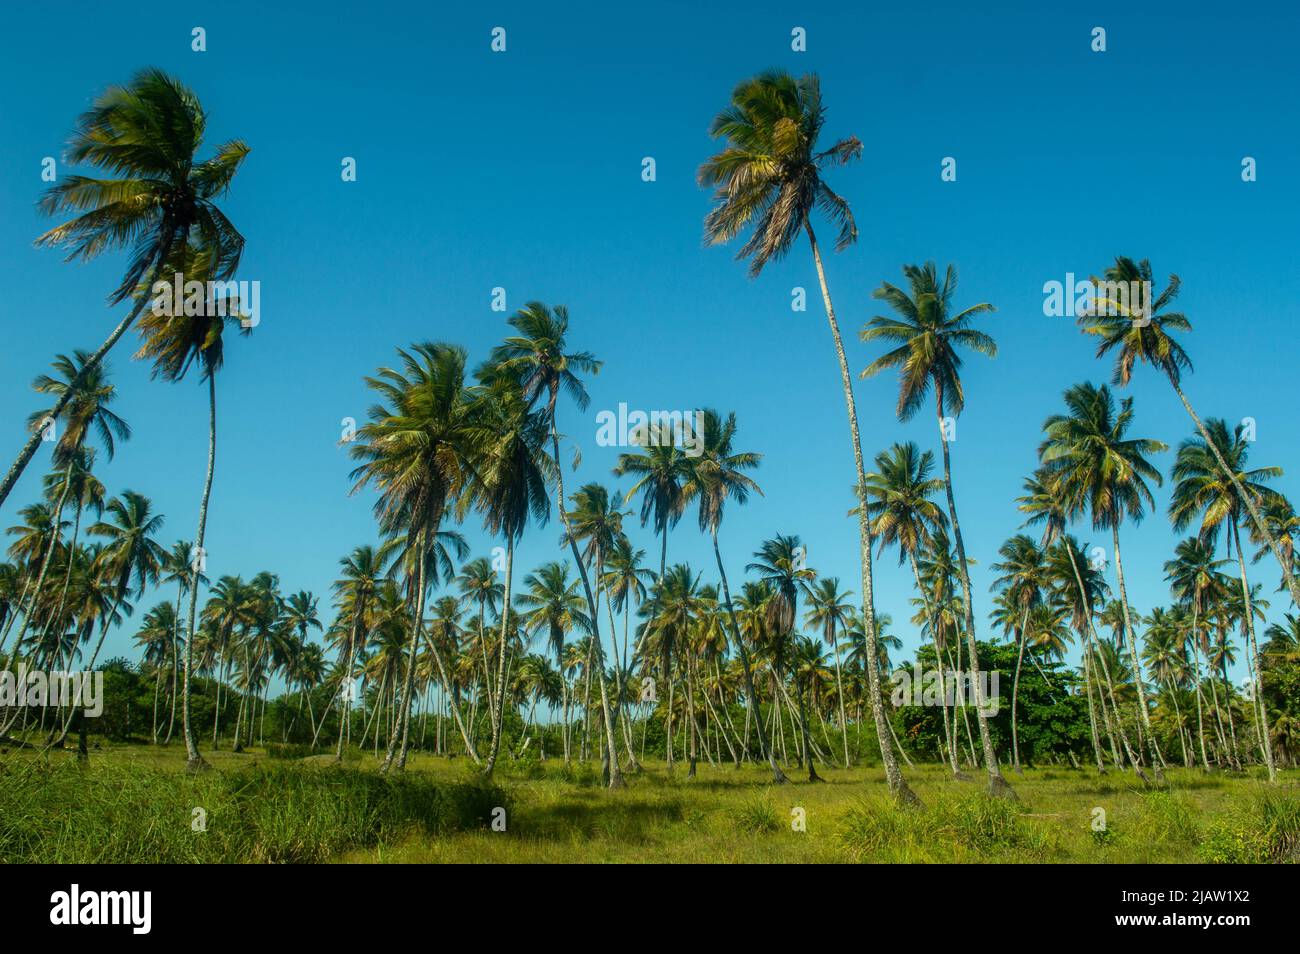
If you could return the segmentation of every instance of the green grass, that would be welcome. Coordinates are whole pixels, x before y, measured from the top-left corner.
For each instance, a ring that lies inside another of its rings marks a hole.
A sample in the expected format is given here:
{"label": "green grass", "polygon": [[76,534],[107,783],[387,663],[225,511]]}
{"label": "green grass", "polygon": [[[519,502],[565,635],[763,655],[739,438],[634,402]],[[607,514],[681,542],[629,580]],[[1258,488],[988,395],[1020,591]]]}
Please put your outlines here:
{"label": "green grass", "polygon": [[[653,763],[616,793],[601,788],[598,766],[534,761],[501,767],[494,787],[481,784],[471,762],[415,755],[403,777],[382,778],[371,755],[353,752],[341,767],[328,756],[302,759],[295,750],[205,753],[215,771],[186,775],[181,750],[134,746],[94,751],[86,768],[62,752],[47,763],[25,754],[0,758],[0,861],[343,862],[1082,862],[1086,863],[1283,862],[1300,860],[1300,773],[1286,772],[1278,788],[1258,777],[1170,770],[1167,789],[1148,789],[1132,776],[1053,768],[1007,776],[1020,796],[1017,802],[990,799],[979,781],[955,782],[937,765],[907,770],[908,781],[926,805],[923,810],[899,808],[890,799],[880,770],[819,768],[827,783],[772,786],[762,768],[700,765],[697,779]],[[206,812],[206,831],[193,830],[194,808]],[[504,831],[493,830],[493,813],[504,822]]]}

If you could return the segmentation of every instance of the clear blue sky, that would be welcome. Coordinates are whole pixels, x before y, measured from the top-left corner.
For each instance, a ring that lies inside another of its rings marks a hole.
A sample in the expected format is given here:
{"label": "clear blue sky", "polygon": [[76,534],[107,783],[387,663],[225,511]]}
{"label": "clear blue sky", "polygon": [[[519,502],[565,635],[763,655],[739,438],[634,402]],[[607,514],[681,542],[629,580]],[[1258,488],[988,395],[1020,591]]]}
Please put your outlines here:
{"label": "clear blue sky", "polygon": [[[728,249],[703,249],[701,221],[710,205],[693,172],[714,147],[706,127],[737,81],[769,66],[821,73],[829,136],[859,135],[864,159],[829,180],[854,206],[861,241],[826,264],[854,373],[875,356],[856,333],[877,310],[869,292],[908,262],[955,262],[963,279],[957,304],[991,301],[1000,357],[967,362],[967,406],[952,453],[957,496],[983,621],[996,549],[1021,523],[1013,501],[1034,461],[1040,426],[1068,385],[1110,375],[1069,319],[1043,317],[1043,282],[1100,271],[1117,253],[1149,258],[1158,274],[1180,273],[1195,370],[1187,389],[1202,414],[1259,422],[1253,461],[1286,467],[1281,489],[1298,494],[1300,422],[1284,400],[1294,376],[1300,157],[1294,75],[1295,10],[1267,3],[1199,11],[1186,5],[1070,4],[1064,13],[1030,2],[987,13],[963,3],[909,4],[907,11],[871,11],[858,4],[745,3],[738,14],[675,2],[616,11],[501,3],[475,14],[424,5],[232,2],[208,5],[138,4],[126,15],[110,4],[8,5],[0,22],[0,271],[6,327],[0,352],[0,449],[6,467],[38,402],[28,385],[56,353],[97,346],[120,315],[103,304],[125,267],[121,254],[76,266],[31,243],[51,223],[36,212],[42,156],[59,156],[76,117],[104,87],[155,64],[193,86],[209,113],[209,145],[240,136],[253,147],[224,207],[248,240],[240,277],[262,282],[262,322],[250,339],[233,341],[219,385],[219,454],[209,529],[209,574],[278,572],[285,590],[312,589],[326,611],[339,557],[374,538],[369,496],[348,497],[348,459],[337,443],[342,417],[363,418],[370,399],[361,379],[412,340],[456,340],[480,359],[504,332],[504,316],[489,309],[491,288],[505,286],[511,310],[533,298],[570,307],[573,343],[605,360],[585,416],[563,406],[560,427],[583,445],[583,467],[567,484],[611,478],[617,450],[594,445],[598,410],[713,407],[738,412],[741,445],[765,454],[758,477],[766,496],[730,513],[722,534],[734,586],[759,540],[779,532],[801,534],[814,567],[857,590],[857,529],[847,517],[852,467],[838,373],[806,248],[751,281]],[[136,434],[100,472],[110,490],[139,489],[168,517],[163,542],[193,537],[206,457],[205,392],[197,382],[151,383],[130,338],[111,357],[122,413]],[[1131,599],[1142,612],[1169,599],[1160,569],[1176,541],[1164,516],[1167,488],[1154,515],[1123,535]],[[893,417],[893,379],[856,383],[866,454],[907,438],[933,448],[937,435],[928,414],[904,426]],[[1191,427],[1168,387],[1144,370],[1134,385],[1138,432],[1177,445]],[[878,563],[877,599],[912,652],[911,578],[888,555]],[[705,542],[688,517],[671,537],[669,558],[712,566]],[[528,533],[520,557],[525,568],[559,556],[556,523]],[[5,527],[34,496],[47,458],[39,456],[0,515]],[[105,649],[134,657],[132,622]],[[1275,568],[1262,562],[1257,572],[1279,611]],[[808,312],[790,312],[790,289],[809,289]],[[492,27],[507,28],[507,53],[489,52]],[[357,158],[358,182],[340,181],[341,157]],[[465,526],[477,554],[492,546],[474,522]],[[940,182],[942,157],[958,159],[958,181]],[[1241,182],[1242,156],[1258,160],[1258,182]],[[1092,27],[1107,28],[1107,52],[1090,51]],[[190,51],[193,26],[207,29],[207,53]],[[807,29],[808,52],[791,52],[790,30]],[[656,158],[658,181],[641,181],[642,157]],[[654,562],[651,533],[633,531]]]}

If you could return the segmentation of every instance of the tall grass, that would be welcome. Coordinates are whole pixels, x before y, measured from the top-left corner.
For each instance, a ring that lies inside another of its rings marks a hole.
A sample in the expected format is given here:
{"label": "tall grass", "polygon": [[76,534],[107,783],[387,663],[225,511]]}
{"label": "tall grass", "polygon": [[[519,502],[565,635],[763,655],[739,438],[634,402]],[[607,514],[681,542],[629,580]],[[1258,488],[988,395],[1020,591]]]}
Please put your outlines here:
{"label": "tall grass", "polygon": [[261,764],[234,771],[187,775],[103,761],[84,767],[70,761],[15,768],[8,764],[0,768],[0,861],[27,863],[224,863],[247,862],[296,863],[322,862],[346,850],[395,844],[414,832],[433,834],[488,826],[495,807],[508,808],[505,793],[497,787],[470,782],[437,782],[419,774],[390,777],[349,767],[294,764]]}

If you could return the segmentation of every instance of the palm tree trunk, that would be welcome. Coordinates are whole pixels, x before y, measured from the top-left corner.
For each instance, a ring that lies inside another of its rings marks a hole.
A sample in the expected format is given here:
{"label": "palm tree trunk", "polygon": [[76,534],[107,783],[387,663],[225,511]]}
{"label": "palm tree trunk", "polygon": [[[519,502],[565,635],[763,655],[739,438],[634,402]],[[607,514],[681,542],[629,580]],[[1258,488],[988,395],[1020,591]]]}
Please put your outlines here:
{"label": "palm tree trunk", "polygon": [[506,559],[502,619],[498,650],[497,675],[497,690],[495,703],[488,701],[492,709],[491,724],[491,743],[483,774],[487,778],[491,778],[499,752],[502,732],[506,691],[505,676],[505,666],[507,631],[509,621],[512,584],[514,541],[513,535],[508,535],[506,541]]}
{"label": "palm tree trunk", "polygon": [[[404,770],[409,750],[409,733],[411,706],[415,687],[415,678],[420,633],[423,628],[423,617],[426,589],[426,559],[424,538],[422,533],[419,541],[417,581],[418,589],[414,596],[414,614],[411,633],[408,643],[408,656],[401,703],[397,713],[398,724],[391,734],[381,773],[386,773],[392,765],[396,751],[398,772]],[[430,531],[430,543],[436,536],[438,523],[435,521]]]}
{"label": "palm tree trunk", "polygon": [[1017,635],[1018,648],[1017,661],[1013,682],[1011,722],[1013,747],[1013,769],[1019,775],[1023,775],[1019,757],[1018,744],[1017,714],[1018,704],[1018,689],[1027,636],[1026,631],[1028,611],[1028,604],[1023,607],[1020,625]]}
{"label": "palm tree trunk", "polygon": [[168,726],[163,745],[169,744],[174,730],[179,683],[179,637],[181,602],[183,594],[183,584],[178,579],[177,592],[172,631],[172,667],[170,701],[170,712]]}
{"label": "palm tree trunk", "polygon": [[1086,634],[1081,633],[1081,641],[1084,645],[1083,659],[1085,687],[1087,695],[1091,738],[1098,771],[1099,774],[1105,774],[1104,762],[1098,734],[1093,689],[1093,678],[1091,672],[1091,650],[1087,643]]}
{"label": "palm tree trunk", "polygon": [[920,801],[903,778],[887,731],[889,727],[884,712],[880,688],[880,678],[875,622],[871,532],[866,495],[866,477],[851,377],[818,246],[810,221],[805,218],[804,226],[808,236],[839,367],[846,406],[856,471],[856,495],[858,499],[859,550],[861,572],[864,628],[867,646],[867,668],[872,712],[888,786],[895,799],[904,804],[919,805]]}
{"label": "palm tree trunk", "polygon": [[773,782],[779,784],[788,781],[776,761],[775,753],[768,741],[762,721],[757,712],[757,697],[748,650],[736,618],[718,540],[718,530],[715,525],[710,531],[724,600],[732,630],[732,640],[738,652],[741,661],[744,678],[748,720],[750,714],[755,715],[756,732],[761,753],[766,757],[773,776]]}
{"label": "palm tree trunk", "polygon": [[1270,783],[1276,784],[1277,778],[1276,769],[1263,699],[1263,689],[1262,667],[1256,639],[1253,618],[1253,609],[1242,548],[1239,528],[1234,520],[1232,528],[1233,537],[1237,551],[1243,600],[1244,622],[1248,637],[1247,651],[1250,656],[1252,672],[1256,687],[1252,693],[1254,706],[1259,725]]}
{"label": "palm tree trunk", "polygon": [[841,656],[834,622],[832,620],[830,632],[831,642],[834,652],[836,671],[837,696],[844,757],[844,765],[846,769],[851,767],[847,734],[847,720],[844,701]]}
{"label": "palm tree trunk", "polygon": [[1146,739],[1152,761],[1152,767],[1157,785],[1163,783],[1163,769],[1165,763],[1150,723],[1150,713],[1147,705],[1143,674],[1134,636],[1123,570],[1118,530],[1118,523],[1111,527],[1114,548],[1117,578],[1124,616],[1124,632],[1134,676],[1134,681],[1137,694],[1141,728],[1145,730]]}
{"label": "palm tree trunk", "polygon": [[206,763],[200,755],[191,723],[190,706],[190,689],[199,575],[215,464],[216,444],[216,421],[215,372],[209,370],[208,376],[209,404],[209,432],[208,463],[201,501],[192,567],[185,658],[184,677],[182,683],[182,724],[186,747],[188,771],[196,771],[206,767]]}
{"label": "palm tree trunk", "polygon": [[989,778],[989,791],[993,796],[1015,798],[1014,792],[1001,774],[987,722],[975,631],[972,588],[970,582],[963,537],[958,520],[952,483],[948,439],[944,425],[943,404],[944,392],[942,382],[936,379],[935,386],[937,422],[941,438],[945,488],[949,515],[952,525],[959,575],[962,586],[964,601],[965,631],[970,659],[971,675],[975,690],[977,719],[985,762]]}
{"label": "palm tree trunk", "polygon": [[[935,650],[935,664],[938,671],[943,675],[942,651],[940,646],[939,623],[931,601],[929,591],[925,588],[920,573],[915,551],[909,548],[908,555],[916,586],[922,597],[927,616],[930,621],[931,632]],[[959,767],[957,757],[957,749],[954,741],[956,712],[953,710],[953,724],[950,731],[948,708],[945,703],[941,710],[944,731],[951,771],[954,779],[964,779],[964,774]],[[944,698],[946,703],[946,676],[945,678]]]}
{"label": "palm tree trunk", "polygon": [[[23,621],[16,638],[10,662],[18,657],[24,638],[31,623],[36,616],[41,600],[43,586],[53,554],[59,544],[61,516],[69,491],[73,464],[71,459],[65,470],[65,476],[53,517],[50,533],[50,538],[43,554],[36,581],[26,607],[22,613]],[[69,551],[69,566],[71,563],[71,555]],[[0,649],[4,645],[0,641]]]}

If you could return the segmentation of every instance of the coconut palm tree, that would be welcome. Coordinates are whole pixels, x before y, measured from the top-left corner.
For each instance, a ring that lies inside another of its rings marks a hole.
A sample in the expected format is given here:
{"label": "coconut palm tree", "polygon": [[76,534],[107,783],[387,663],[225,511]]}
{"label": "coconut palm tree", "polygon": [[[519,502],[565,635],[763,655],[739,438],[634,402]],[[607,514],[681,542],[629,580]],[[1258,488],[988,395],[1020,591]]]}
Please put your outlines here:
{"label": "coconut palm tree", "polygon": [[[1181,287],[1181,279],[1172,273],[1164,290],[1157,296],[1152,292],[1143,297],[1142,311],[1136,312],[1116,297],[1102,292],[1078,320],[1082,332],[1098,338],[1097,357],[1115,354],[1113,383],[1126,387],[1131,380],[1134,366],[1140,362],[1150,365],[1166,377],[1192,421],[1223,476],[1230,480],[1251,518],[1254,533],[1272,552],[1294,603],[1300,607],[1300,584],[1292,573],[1291,561],[1261,510],[1256,497],[1246,491],[1181,388],[1182,374],[1192,372],[1192,363],[1185,350],[1171,335],[1171,331],[1190,332],[1193,326],[1184,314],[1165,310],[1176,299]],[[1131,288],[1134,283],[1146,283],[1145,287],[1153,289],[1151,263],[1120,256],[1105,273],[1106,282],[1120,282]]]}
{"label": "coconut palm tree", "polygon": [[[622,681],[622,668],[618,664],[618,648],[612,602],[603,588],[605,562],[609,554],[624,537],[622,526],[624,517],[632,512],[623,510],[624,502],[621,494],[616,491],[612,494],[601,484],[593,482],[581,487],[571,495],[572,510],[567,513],[569,530],[575,543],[581,543],[580,559],[585,561],[587,569],[595,571],[595,602],[597,607],[605,594],[615,681],[615,702],[612,715],[617,723],[621,708],[618,703],[624,696]],[[632,770],[639,770],[630,729],[624,719],[622,724],[624,739]]]}
{"label": "coconut palm tree", "polygon": [[[1246,515],[1242,507],[1248,498],[1261,507],[1278,494],[1264,483],[1283,474],[1280,467],[1246,468],[1250,442],[1245,439],[1240,425],[1231,433],[1223,419],[1211,418],[1205,424],[1206,440],[1196,435],[1179,445],[1172,473],[1175,484],[1169,512],[1175,531],[1180,532],[1199,519],[1198,537],[1212,548],[1221,530],[1225,532],[1228,557],[1236,550],[1242,606],[1241,618],[1255,683],[1253,707],[1258,725],[1264,728],[1267,715],[1262,700],[1262,666],[1255,637],[1253,610],[1240,529]],[[1276,782],[1276,769],[1270,746],[1263,745],[1270,781]],[[1271,509],[1275,513],[1289,509],[1285,503],[1274,502]],[[1266,738],[1267,732],[1261,727],[1261,739]]]}
{"label": "coconut palm tree", "polygon": [[[867,475],[868,512],[871,518],[873,535],[880,540],[880,553],[888,546],[895,545],[899,547],[899,563],[908,560],[925,612],[925,623],[935,641],[936,666],[943,671],[942,627],[934,624],[934,602],[921,577],[918,556],[932,544],[934,533],[944,533],[948,521],[942,509],[930,499],[944,487],[943,480],[931,476],[934,458],[931,451],[922,452],[914,442],[895,444],[875,457],[876,470]],[[964,777],[959,768],[946,710],[942,714],[950,767],[955,778]]]}
{"label": "coconut palm tree", "polygon": [[484,777],[491,777],[500,749],[507,686],[506,667],[508,640],[510,633],[514,557],[516,546],[531,521],[543,526],[551,516],[547,482],[554,479],[554,465],[545,448],[549,422],[542,413],[531,409],[517,381],[501,373],[482,386],[478,401],[482,409],[484,433],[492,436],[483,444],[471,497],[482,513],[486,531],[505,540],[505,565],[503,606],[495,682],[497,689],[492,716],[492,742],[484,767]]}
{"label": "coconut palm tree", "polygon": [[336,748],[336,761],[341,761],[344,738],[350,724],[353,680],[357,660],[363,655],[369,631],[369,616],[384,573],[385,562],[379,550],[369,545],[355,547],[347,557],[340,559],[341,575],[333,584],[338,614],[333,632],[340,662],[338,691],[332,699],[340,701],[339,735]]}
{"label": "coconut palm tree", "polygon": [[[107,367],[100,363],[88,368],[89,354],[78,349],[72,357],[59,354],[52,365],[54,374],[40,374],[31,385],[38,393],[56,396],[55,406],[34,412],[29,419],[30,426],[37,432],[61,420],[64,432],[55,438],[52,456],[53,466],[60,475],[53,514],[55,529],[44,549],[17,639],[20,644],[34,618],[37,602],[47,596],[44,589],[48,568],[60,541],[63,512],[79,470],[88,471],[92,459],[82,451],[90,452],[86,443],[93,433],[111,461],[118,441],[130,438],[130,429],[126,422],[108,407],[116,399],[116,389],[109,381]],[[61,608],[48,615],[53,625],[61,613]],[[78,506],[75,525],[79,528],[81,510]]]}
{"label": "coconut palm tree", "polygon": [[[194,92],[156,68],[141,70],[126,87],[109,87],[80,118],[66,154],[70,163],[86,163],[115,175],[114,179],[67,175],[48,190],[38,206],[46,215],[73,214],[73,218],[39,236],[37,245],[67,248],[69,260],[90,260],[109,250],[130,249],[129,266],[108,300],[114,306],[135,295],[131,310],[96,351],[80,366],[82,375],[92,372],[145,308],[150,296],[140,293],[168,274],[169,263],[185,260],[185,249],[193,242],[211,250],[211,279],[228,280],[237,268],[245,241],[215,202],[225,194],[249,149],[240,139],[218,145],[212,158],[198,162],[196,155],[203,142],[207,117]],[[1,506],[41,442],[41,429],[34,430],[0,485]],[[59,420],[74,391],[70,390],[59,397],[47,416]]]}
{"label": "coconut palm tree", "polygon": [[[175,383],[183,378],[191,367],[197,365],[208,392],[208,458],[191,563],[190,599],[186,631],[187,656],[182,687],[182,722],[189,771],[199,771],[206,766],[199,752],[189,713],[192,658],[198,599],[198,576],[206,566],[205,535],[215,468],[217,424],[216,375],[224,367],[226,325],[236,324],[241,334],[248,335],[252,327],[241,320],[241,306],[236,297],[205,294],[200,307],[183,306],[174,300],[170,308],[155,306],[140,324],[145,341],[135,357],[151,360],[151,376]],[[223,257],[227,250],[218,240],[203,236],[202,242],[178,248],[167,261],[177,261],[177,270],[198,281],[211,282],[228,275]]]}
{"label": "coconut palm tree", "polygon": [[998,346],[989,335],[971,326],[977,317],[995,310],[991,303],[979,303],[952,314],[952,299],[957,289],[957,272],[952,265],[947,266],[941,283],[936,265],[930,261],[923,266],[909,265],[902,268],[909,287],[908,291],[883,281],[872,297],[887,303],[895,315],[874,317],[861,332],[863,342],[883,341],[895,346],[863,369],[862,377],[870,377],[889,369],[899,370],[899,389],[895,412],[901,421],[911,420],[933,389],[936,417],[941,439],[945,489],[965,607],[965,632],[977,699],[976,710],[991,794],[1014,798],[1014,792],[1001,774],[984,712],[974,618],[974,607],[965,548],[956,509],[951,473],[949,434],[964,406],[960,349],[965,348],[995,358]]}
{"label": "coconut palm tree", "polygon": [[726,503],[731,500],[742,506],[752,493],[763,493],[756,482],[744,472],[756,468],[762,459],[760,454],[735,450],[733,446],[738,427],[734,411],[724,419],[712,408],[700,412],[703,425],[699,455],[686,459],[685,465],[689,475],[681,490],[683,504],[693,500],[698,502],[699,528],[710,535],[719,576],[723,601],[730,626],[730,643],[736,647],[743,671],[748,721],[754,725],[761,755],[767,759],[775,783],[785,783],[786,777],[777,763],[774,750],[769,746],[766,729],[758,709],[757,695],[748,648],[740,633],[718,539]]}
{"label": "coconut palm tree", "polygon": [[169,655],[173,668],[171,679],[169,720],[164,745],[169,743],[173,732],[179,684],[180,648],[185,639],[181,632],[181,602],[192,581],[204,587],[210,582],[201,569],[197,572],[192,568],[195,561],[194,545],[190,541],[178,540],[164,558],[160,574],[160,584],[176,584],[176,600],[172,618],[176,628],[173,634],[173,648]]}
{"label": "coconut palm tree", "polygon": [[[398,367],[384,367],[364,381],[385,402],[371,407],[368,422],[358,430],[349,452],[361,464],[352,472],[354,493],[371,484],[379,492],[374,508],[382,537],[404,536],[408,559],[403,561],[410,625],[397,731],[391,734],[382,769],[404,769],[409,739],[408,730],[417,654],[436,536],[451,504],[456,505],[469,488],[486,438],[479,401],[472,398],[465,384],[466,352],[458,346],[426,341],[398,351]],[[435,660],[445,688],[448,676],[445,663],[435,651]]]}
{"label": "coconut palm tree", "polygon": [[[546,636],[546,647],[554,658],[559,669],[564,669],[566,656],[566,638],[569,632],[577,630],[590,636],[592,629],[590,618],[584,610],[588,607],[578,589],[579,581],[569,579],[569,562],[551,561],[524,578],[524,590],[515,599],[515,604],[520,612],[522,626],[533,635],[541,633]],[[567,720],[568,702],[568,687],[566,682],[562,687],[561,700]],[[566,766],[571,760],[567,731],[564,735],[564,754]]]}
{"label": "coconut palm tree", "polygon": [[[769,261],[783,257],[803,232],[808,238],[840,371],[856,471],[855,494],[857,503],[863,610],[868,641],[875,639],[871,534],[865,496],[865,470],[851,376],[812,221],[813,211],[820,211],[838,230],[835,247],[838,252],[856,241],[858,231],[849,204],[828,186],[823,173],[860,157],[863,144],[853,136],[819,150],[819,139],[825,119],[819,79],[814,73],[796,78],[782,71],[769,71],[740,83],[732,92],[731,103],[712,120],[710,135],[726,140],[726,147],[701,165],[697,177],[702,186],[712,188],[715,204],[705,220],[706,242],[721,245],[752,229],[737,257],[750,260],[750,277],[756,277]],[[902,802],[919,805],[919,800],[904,781],[889,740],[874,652],[867,663],[873,717],[890,792]]]}
{"label": "coconut palm tree", "polygon": [[1144,731],[1157,782],[1162,780],[1163,759],[1151,726],[1124,575],[1119,530],[1126,518],[1137,524],[1154,501],[1146,481],[1163,482],[1160,473],[1147,459],[1148,455],[1165,451],[1168,446],[1157,440],[1127,436],[1134,419],[1133,398],[1122,399],[1118,414],[1109,387],[1084,383],[1071,387],[1063,394],[1068,413],[1051,415],[1044,423],[1045,438],[1038,453],[1050,478],[1057,478],[1059,491],[1065,496],[1067,516],[1089,512],[1094,529],[1111,531],[1120,601],[1123,607],[1123,629],[1137,695],[1140,729]]}
{"label": "coconut palm tree", "polygon": [[153,697],[152,736],[153,744],[159,744],[158,702],[164,669],[171,667],[170,657],[174,654],[174,638],[176,626],[175,611],[169,602],[164,601],[159,603],[142,618],[140,630],[136,634],[135,643],[142,648],[145,663],[152,670],[155,686]]}
{"label": "coconut palm tree", "polygon": [[805,616],[805,623],[809,626],[820,630],[825,644],[833,649],[835,664],[836,692],[838,703],[843,745],[845,768],[849,767],[850,763],[846,714],[844,700],[844,685],[839,640],[840,633],[846,632],[854,614],[853,604],[848,602],[851,592],[841,592],[838,577],[826,577],[818,580],[808,591],[809,608]]}
{"label": "coconut palm tree", "polygon": [[[585,410],[589,399],[579,374],[597,374],[602,364],[589,352],[568,351],[567,338],[569,318],[567,308],[561,305],[551,309],[540,302],[530,302],[508,320],[516,333],[494,348],[489,359],[487,372],[489,376],[504,376],[513,380],[530,410],[544,396],[546,401],[541,420],[549,432],[552,455],[550,470],[556,483],[556,502],[563,528],[584,589],[591,621],[606,736],[608,783],[611,788],[622,788],[623,782],[618,763],[615,733],[616,708],[611,709],[605,678],[603,647],[600,642],[597,598],[589,580],[565,506],[565,493],[556,419],[559,392],[563,390],[581,410]],[[611,646],[617,651],[611,626]]]}
{"label": "coconut palm tree", "polygon": [[[993,586],[1004,594],[1018,619],[1010,624],[1017,643],[1017,663],[1013,681],[1011,720],[1013,748],[1013,767],[1017,774],[1023,774],[1020,764],[1017,721],[1019,681],[1026,644],[1032,643],[1028,626],[1030,614],[1044,605],[1044,596],[1050,586],[1050,575],[1045,553],[1032,538],[1025,534],[1017,534],[1003,544],[999,550],[1000,562],[992,564],[992,569],[1000,574]],[[1055,632],[1058,621],[1040,616],[1036,621],[1035,637],[1044,632]]]}

